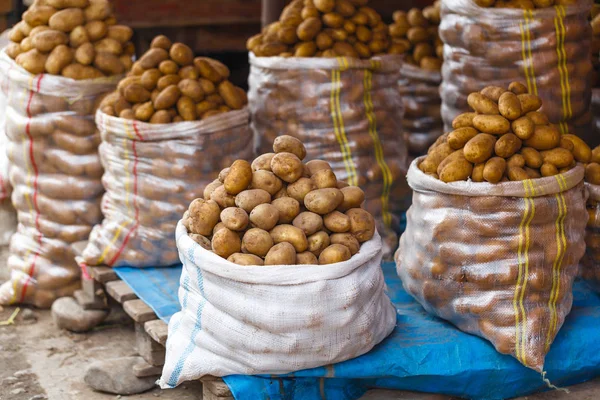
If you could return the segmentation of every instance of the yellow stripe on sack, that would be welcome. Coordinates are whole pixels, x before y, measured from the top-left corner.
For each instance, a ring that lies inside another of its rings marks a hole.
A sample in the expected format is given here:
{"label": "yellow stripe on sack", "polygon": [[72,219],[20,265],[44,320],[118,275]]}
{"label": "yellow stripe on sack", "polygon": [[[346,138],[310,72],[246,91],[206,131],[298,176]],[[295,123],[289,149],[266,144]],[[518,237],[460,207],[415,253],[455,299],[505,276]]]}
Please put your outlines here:
{"label": "yellow stripe on sack", "polygon": [[389,211],[389,196],[393,179],[390,169],[385,160],[383,149],[377,130],[377,124],[376,117],[373,111],[374,107],[371,94],[372,86],[372,72],[365,68],[364,89],[364,100],[366,113],[369,123],[369,132],[374,144],[375,156],[378,164],[382,172],[384,183],[381,199],[382,203],[382,218],[387,227],[391,227],[392,217]]}
{"label": "yellow stripe on sack", "polygon": [[[524,25],[522,22],[519,23],[521,35],[522,55],[524,71],[527,85],[528,89],[528,92],[532,92],[531,80],[529,74],[529,68],[528,64],[529,62],[527,58],[526,47],[526,37]],[[524,9],[524,18],[527,19],[527,13]]]}
{"label": "yellow stripe on sack", "polygon": [[341,109],[340,97],[342,85],[341,82],[341,71],[346,71],[349,67],[348,61],[346,57],[342,57],[338,59],[339,63],[341,58],[341,66],[340,70],[337,75],[338,83],[338,89],[336,93],[336,105],[338,117],[339,118],[340,136],[342,140],[345,147],[349,165],[350,165],[352,172],[351,179],[349,179],[349,183],[352,179],[351,185],[358,186],[358,175],[354,163],[351,150],[347,137]]}
{"label": "yellow stripe on sack", "polygon": [[[29,183],[33,174],[32,166],[30,165],[29,158],[29,153],[28,155],[30,144],[29,142],[30,138],[26,135],[25,139],[23,142],[23,162],[26,167],[27,171],[27,175],[25,184],[29,190]],[[28,97],[32,95],[28,93],[33,91],[33,82],[36,76],[32,76],[29,80],[28,89],[23,97],[24,97],[26,103],[25,104],[24,109],[27,111]],[[34,207],[32,200],[28,191],[25,191],[24,196],[30,213],[33,213]],[[27,128],[27,122],[23,129],[26,130]],[[27,119],[30,119],[28,115],[26,115]]]}
{"label": "yellow stripe on sack", "polygon": [[547,352],[551,344],[551,339],[556,330],[558,318],[556,305],[560,291],[560,273],[566,250],[566,237],[564,223],[567,213],[567,205],[563,193],[567,189],[567,184],[564,175],[560,174],[555,177],[559,186],[560,192],[555,195],[559,209],[559,214],[556,223],[556,231],[557,253],[553,266],[552,273],[552,288],[548,304],[550,315],[549,327],[545,347]]}
{"label": "yellow stripe on sack", "polygon": [[[555,6],[556,14],[554,20],[556,39],[557,66],[560,76],[560,80],[562,104],[562,118],[559,126],[562,134],[566,133],[563,121],[568,118],[567,91],[565,80],[566,68],[566,64],[563,60],[567,57],[564,51],[564,25],[562,21],[562,12],[560,6]],[[561,24],[563,29],[560,28]]]}
{"label": "yellow stripe on sack", "polygon": [[[129,151],[127,147],[127,140],[123,140],[123,153],[125,177],[124,182],[126,196],[125,199],[125,203],[129,214],[131,215],[130,198],[130,183],[131,179],[128,166],[130,162],[129,155]],[[122,232],[128,224],[129,220],[125,219],[118,227],[113,237],[108,245],[107,244],[98,260],[98,264],[102,264],[107,256],[112,246],[116,243]],[[125,131],[130,139],[134,139],[130,129],[128,120],[124,120],[124,125]]]}
{"label": "yellow stripe on sack", "polygon": [[11,298],[8,304],[11,305],[17,303],[17,292],[18,294],[17,280],[13,279],[12,285],[13,287],[13,293]]}
{"label": "yellow stripe on sack", "polygon": [[519,226],[519,241],[517,257],[518,255],[518,277],[513,298],[513,307],[515,318],[515,355],[518,360],[521,360],[520,350],[521,336],[521,317],[520,308],[518,304],[521,282],[523,278],[523,268],[524,264],[523,259],[524,237],[525,239],[524,231],[524,227],[530,212],[528,199],[529,193],[529,189],[526,181],[523,181],[525,196],[524,203],[525,207],[522,219]]}
{"label": "yellow stripe on sack", "polygon": [[332,79],[331,99],[330,97],[331,109],[332,120],[334,127],[334,133],[337,141],[340,146],[340,150],[342,155],[342,159],[348,176],[348,182],[350,185],[350,181],[352,178],[352,170],[347,158],[345,149],[340,139],[338,119],[337,114],[337,110],[335,100],[337,88],[337,70],[332,70]]}
{"label": "yellow stripe on sack", "polygon": [[567,55],[565,47],[566,31],[564,23],[564,19],[566,16],[566,11],[565,7],[561,5],[560,8],[561,12],[560,23],[562,35],[562,41],[561,50],[563,54],[563,66],[565,74],[565,84],[567,91],[566,95],[568,118],[572,118],[573,114],[571,100],[571,91],[570,84],[569,73],[567,65]]}
{"label": "yellow stripe on sack", "polygon": [[538,95],[537,81],[536,80],[533,61],[532,51],[531,38],[531,34],[530,25],[534,20],[533,14],[531,10],[525,10],[525,14],[527,21],[527,35],[528,53],[529,61],[530,73],[532,80],[533,90],[533,94]]}

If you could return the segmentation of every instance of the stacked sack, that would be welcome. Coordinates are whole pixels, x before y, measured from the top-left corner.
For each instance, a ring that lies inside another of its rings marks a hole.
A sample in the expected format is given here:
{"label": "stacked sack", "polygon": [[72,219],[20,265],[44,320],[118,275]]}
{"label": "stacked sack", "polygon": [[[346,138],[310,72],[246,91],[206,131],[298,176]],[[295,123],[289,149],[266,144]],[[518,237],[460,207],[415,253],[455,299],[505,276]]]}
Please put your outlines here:
{"label": "stacked sack", "polygon": [[253,137],[249,128],[246,93],[229,81],[229,69],[218,61],[201,57],[194,58],[192,50],[182,43],[172,43],[166,36],[158,36],[152,42],[149,50],[135,63],[129,76],[121,81],[116,92],[106,97],[96,118],[102,137],[100,156],[105,171],[102,182],[106,191],[102,201],[103,221],[92,232],[81,259],[87,265],[150,267],[169,266],[179,262],[174,235],[177,222],[190,202],[201,195],[220,170],[237,158],[250,159],[253,153]]}
{"label": "stacked sack", "polygon": [[588,220],[585,237],[586,247],[586,251],[581,263],[580,276],[595,290],[600,292],[600,145],[592,150],[591,162],[586,167],[585,182],[589,193],[589,197],[587,202]]}
{"label": "stacked sack", "polygon": [[440,35],[445,44],[441,91],[442,103],[442,114],[447,130],[455,117],[468,109],[467,95],[490,85],[505,86],[513,80],[525,81],[530,93],[540,96],[544,103],[542,110],[552,122],[558,124],[561,133],[573,133],[585,138],[589,131],[591,120],[590,106],[591,96],[590,82],[592,67],[590,59],[591,43],[591,29],[588,19],[592,1],[556,0],[534,1],[524,0],[499,1],[489,0],[443,0]]}
{"label": "stacked sack", "polygon": [[600,4],[594,4],[590,15],[593,34],[592,41],[592,51],[591,56],[592,64],[594,68],[592,81],[593,87],[592,91],[591,110],[593,118],[593,137],[587,138],[590,145],[593,146],[600,144]]}
{"label": "stacked sack", "polygon": [[109,2],[102,0],[45,0],[35,2],[23,16],[23,20],[12,29],[10,37],[13,41],[1,55],[3,79],[9,82],[6,115],[6,132],[9,139],[10,180],[13,187],[12,202],[17,210],[19,223],[17,233],[12,237],[8,265],[11,270],[11,279],[0,287],[0,304],[27,303],[46,309],[56,298],[71,295],[80,285],[80,271],[71,243],[86,240],[93,226],[101,220],[100,202],[103,191],[101,180],[103,171],[97,151],[101,138],[92,119],[102,97],[116,87],[122,73],[130,66],[134,48],[130,41],[133,32],[128,27],[117,25]]}
{"label": "stacked sack", "polygon": [[509,90],[491,88],[469,95],[469,103],[476,114],[462,115],[454,121],[455,130],[441,137],[426,156],[413,161],[408,173],[408,183],[414,191],[413,204],[407,214],[407,228],[400,241],[400,248],[396,254],[397,270],[407,291],[431,313],[453,323],[462,330],[489,339],[500,353],[514,355],[524,366],[543,372],[544,359],[572,304],[572,286],[585,245],[583,241],[587,216],[585,205],[587,197],[583,182],[585,164],[591,160],[592,152],[576,135],[560,135],[557,127],[548,123],[547,116],[538,110],[542,103],[536,95],[521,92],[525,85],[512,83]]}
{"label": "stacked sack", "polygon": [[[396,247],[401,212],[406,209],[396,200],[406,195],[406,189],[401,184],[406,168],[406,147],[402,133],[403,103],[397,88],[403,58],[398,55],[384,55],[366,59],[355,58],[386,53],[389,42],[388,28],[379,15],[361,1],[361,7],[345,0],[304,2],[297,0],[286,7],[279,21],[260,35],[248,41],[251,68],[249,80],[249,105],[252,118],[252,128],[259,138],[261,151],[268,153],[277,135],[288,134],[301,140],[306,146],[308,159],[322,158],[328,160],[337,176],[352,185],[360,186],[365,192],[366,198],[365,208],[375,215],[387,246],[392,249]],[[272,31],[280,31],[285,27],[297,27],[289,31],[294,41],[316,41],[317,47],[325,50],[316,52],[314,57],[291,57],[291,51],[267,52],[264,48],[278,42],[282,51],[284,46]],[[315,24],[308,34],[305,29],[311,22]],[[365,44],[371,50],[362,52]],[[331,25],[332,14],[337,22]]]}
{"label": "stacked sack", "polygon": [[443,44],[438,34],[438,26],[440,22],[440,2],[436,1],[433,5],[421,10],[414,8],[407,13],[403,11],[397,11],[393,14],[394,22],[389,28],[392,43],[389,50],[390,54],[405,54],[405,62],[402,67],[399,85],[405,109],[403,125],[410,158],[422,155],[429,147],[443,132],[443,124],[441,116],[441,101],[439,93],[439,86],[441,82],[440,70],[443,62]]}

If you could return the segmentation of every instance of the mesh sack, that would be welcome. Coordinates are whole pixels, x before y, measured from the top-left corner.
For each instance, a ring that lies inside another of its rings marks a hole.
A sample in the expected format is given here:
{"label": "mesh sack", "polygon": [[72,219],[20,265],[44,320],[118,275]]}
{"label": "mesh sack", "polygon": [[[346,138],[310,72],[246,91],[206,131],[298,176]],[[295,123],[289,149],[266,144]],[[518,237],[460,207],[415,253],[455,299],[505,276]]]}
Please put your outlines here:
{"label": "mesh sack", "polygon": [[592,91],[591,112],[593,116],[593,120],[591,134],[586,136],[586,142],[591,148],[595,148],[596,146],[600,145],[600,88],[594,88]]}
{"label": "mesh sack", "polygon": [[578,166],[564,174],[546,178],[496,184],[465,182],[444,183],[421,172],[417,166],[421,158],[411,164],[408,174],[408,183],[414,191],[413,203],[407,214],[407,228],[400,240],[400,247],[396,254],[397,271],[405,288],[427,311],[452,323],[462,330],[489,340],[500,353],[513,355],[524,365],[542,373],[545,356],[572,305],[572,285],[577,273],[578,263],[585,250],[584,235],[587,216],[585,205],[587,195],[583,183],[584,167]]}
{"label": "mesh sack", "polygon": [[[303,142],[307,151],[307,160],[322,159],[330,163],[338,179],[360,187],[365,191],[367,201],[365,207],[378,220],[378,228],[382,236],[393,238],[388,243],[397,243],[395,232],[399,230],[400,213],[408,207],[395,199],[406,197],[407,187],[403,184],[407,161],[407,150],[402,132],[403,102],[397,89],[402,63],[402,56],[387,56],[364,60],[348,58],[303,58],[257,57],[250,53],[249,102],[253,129],[259,140],[259,153],[271,152],[274,139],[283,134],[294,136]],[[390,248],[383,253],[392,253]]]}
{"label": "mesh sack", "polygon": [[470,111],[467,101],[468,95],[490,85],[505,87],[512,81],[521,81],[527,84],[529,92],[539,96],[543,102],[541,111],[547,115],[552,123],[558,124],[562,133],[574,133],[585,139],[590,132],[591,120],[590,112],[592,65],[590,57],[592,33],[588,18],[592,2],[588,0],[583,0],[572,6],[558,6],[535,10],[480,8],[471,0],[442,0],[442,20],[439,31],[445,44],[441,86],[442,114],[446,130],[450,130],[453,119],[460,113]]}
{"label": "mesh sack", "polygon": [[589,193],[589,197],[587,203],[587,209],[589,217],[585,235],[586,249],[585,254],[582,259],[580,266],[580,275],[595,291],[600,292],[600,186],[586,183],[586,187]]}
{"label": "mesh sack", "polygon": [[247,109],[229,112],[200,121],[184,122],[168,124],[152,124],[109,116],[99,111],[95,120],[103,138],[99,151],[105,172],[102,181],[106,191],[102,201],[103,221],[93,229],[87,246],[82,255],[82,260],[88,265],[147,267],[167,266],[179,263],[175,240],[175,229],[178,221],[194,199],[202,197],[205,186],[216,178],[221,169],[231,165],[237,159],[251,160],[253,153],[253,136],[249,128],[249,114]]}
{"label": "mesh sack", "polygon": [[403,121],[403,126],[405,138],[408,148],[409,157],[414,158],[426,153],[428,149],[443,132],[443,122],[441,116],[441,100],[439,92],[439,88],[441,81],[441,74],[438,72],[425,70],[409,64],[403,64],[401,71],[402,76],[399,82],[400,92],[403,102],[405,111]]}
{"label": "mesh sack", "polygon": [[[92,227],[101,220],[100,202],[103,189],[101,182],[102,168],[97,150],[101,138],[93,120],[93,115],[103,95],[115,89],[120,76],[83,81],[49,75],[31,75],[11,60],[3,51],[0,56],[3,65],[8,65],[0,71],[8,81],[6,119],[7,147],[10,181],[13,187],[12,202],[17,211],[18,227],[11,240],[8,267],[12,270],[21,272],[32,278],[23,280],[21,274],[12,274],[13,278],[0,287],[0,304],[29,303],[39,307],[49,307],[55,298],[71,294],[79,285],[80,270],[74,259],[75,254],[71,244],[87,239]],[[29,295],[33,289],[45,292],[43,298],[34,294]],[[25,285],[19,292],[13,289],[19,284]]]}

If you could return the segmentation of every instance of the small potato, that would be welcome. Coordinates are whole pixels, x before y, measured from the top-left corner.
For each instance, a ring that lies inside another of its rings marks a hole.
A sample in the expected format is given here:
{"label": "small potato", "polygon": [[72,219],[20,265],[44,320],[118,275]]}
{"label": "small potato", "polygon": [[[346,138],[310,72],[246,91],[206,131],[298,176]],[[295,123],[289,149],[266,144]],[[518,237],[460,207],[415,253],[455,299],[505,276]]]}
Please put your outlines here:
{"label": "small potato", "polygon": [[600,164],[594,162],[588,164],[585,169],[585,181],[594,185],[600,185]]}
{"label": "small potato", "polygon": [[331,170],[331,167],[329,163],[325,161],[321,160],[311,160],[305,164],[305,166],[311,176],[318,172],[320,170],[324,169]]}
{"label": "small potato", "polygon": [[48,56],[40,52],[36,49],[33,49],[18,55],[16,59],[17,64],[22,67],[30,73],[34,75],[40,74],[45,71],[45,66]]}
{"label": "small potato", "polygon": [[79,27],[74,28],[72,32],[70,32],[69,37],[70,47],[76,48],[80,46],[85,43],[90,42],[90,38],[85,27],[81,26],[77,26]]}
{"label": "small potato", "polygon": [[365,199],[365,195],[362,189],[356,186],[347,186],[340,189],[343,196],[343,200],[337,208],[338,211],[344,212],[352,208],[360,208]]}
{"label": "small potato", "polygon": [[498,115],[499,113],[498,105],[493,101],[487,97],[480,93],[470,93],[467,99],[469,106],[479,114]]}
{"label": "small potato", "polygon": [[[473,168],[471,175],[471,180],[474,182],[482,182],[485,180],[483,175],[485,167],[486,164],[482,163],[480,164],[474,165]],[[490,161],[489,159],[488,162]],[[439,180],[439,175],[438,178]]]}
{"label": "small potato", "polygon": [[323,215],[327,214],[335,210],[342,202],[344,198],[342,191],[336,188],[327,188],[323,189],[317,189],[307,194],[304,200],[304,203],[307,209],[318,214]]}
{"label": "small potato", "polygon": [[473,126],[478,130],[484,133],[500,135],[504,134],[510,131],[511,125],[509,121],[504,117],[500,115],[479,115],[473,118]]}
{"label": "small potato", "polygon": [[547,177],[551,176],[558,175],[559,172],[557,168],[552,164],[546,163],[541,166],[540,170],[541,174],[543,177]]}
{"label": "small potato", "polygon": [[150,100],[147,102],[139,105],[139,107],[134,111],[136,119],[142,121],[149,121],[154,114],[155,111]]}
{"label": "small potato", "polygon": [[270,171],[271,171],[271,162],[273,158],[275,155],[275,153],[266,153],[259,156],[252,162],[251,166],[253,171],[263,170]]}
{"label": "small potato", "polygon": [[155,109],[159,110],[164,109],[168,109],[176,105],[178,101],[181,96],[181,92],[177,86],[173,84],[164,89],[160,93],[153,102]]}
{"label": "small potato", "polygon": [[446,183],[451,182],[466,180],[471,176],[473,169],[473,164],[465,158],[465,154],[463,150],[457,150],[440,163],[437,172],[439,179]]}
{"label": "small potato", "polygon": [[572,142],[574,146],[573,154],[575,158],[578,162],[585,163],[589,163],[592,158],[592,151],[588,145],[579,137],[571,134],[566,134],[561,137]]}
{"label": "small potato", "polygon": [[233,207],[236,205],[235,201],[235,197],[226,192],[224,185],[220,185],[222,186],[217,187],[211,195],[211,200],[213,200],[222,208]]}
{"label": "small potato", "polygon": [[215,84],[221,82],[224,78],[211,63],[208,59],[201,57],[196,57],[193,62],[196,68],[202,77],[206,79]]}
{"label": "small potato", "polygon": [[160,63],[165,60],[169,59],[169,53],[165,49],[159,48],[151,48],[141,57],[139,61],[142,68],[146,70],[154,68],[157,68]]}
{"label": "small potato", "polygon": [[206,201],[203,199],[195,199],[190,205],[188,210],[189,212],[188,221],[191,233],[202,234],[200,235],[209,236],[212,232],[214,227],[218,222],[220,214],[220,209],[218,204],[212,200]]}
{"label": "small potato", "polygon": [[94,60],[94,65],[97,69],[110,76],[119,75],[125,72],[125,66],[120,62],[119,58],[114,55],[107,53],[98,53]]}
{"label": "small potato", "polygon": [[251,223],[254,227],[259,228],[266,231],[270,231],[279,221],[280,214],[278,208],[271,204],[260,204],[253,209],[249,215],[249,219]]}
{"label": "small potato", "polygon": [[523,168],[515,167],[510,167],[508,168],[508,172],[507,174],[511,182],[512,181],[521,181],[525,180],[530,179],[528,174],[527,173]]}
{"label": "small potato", "polygon": [[287,224],[291,223],[294,219],[300,212],[300,205],[298,201],[290,197],[281,197],[273,200],[271,204],[276,207],[279,212],[279,224]]}
{"label": "small potato", "polygon": [[461,149],[465,146],[465,144],[479,133],[477,130],[471,127],[464,127],[462,128],[458,128],[451,132],[448,136],[448,143],[452,149],[456,150]]}
{"label": "small potato", "polygon": [[513,121],[511,125],[512,130],[517,137],[522,140],[526,140],[532,137],[535,131],[535,125],[532,119],[527,116],[523,116]]}
{"label": "small potato", "polygon": [[568,150],[561,148],[555,148],[551,150],[543,151],[540,153],[542,157],[545,164],[550,164],[554,165],[558,169],[565,168],[571,165],[574,161],[574,157],[572,153]]}
{"label": "small potato", "polygon": [[525,166],[525,161],[524,157],[520,154],[516,154],[507,159],[507,168],[517,167],[522,168],[526,167]]}
{"label": "small potato", "polygon": [[235,253],[227,258],[227,261],[231,262],[235,264],[247,266],[260,266],[264,265],[263,260],[258,256],[251,254]]}
{"label": "small potato", "polygon": [[271,236],[268,231],[258,228],[252,228],[247,231],[244,235],[242,241],[242,251],[245,253],[250,253],[256,255],[260,257],[265,257],[274,244]]}
{"label": "small potato", "polygon": [[269,251],[266,256],[264,261],[264,265],[292,265],[296,264],[296,252],[294,248],[290,243],[286,242],[282,242],[273,246]]}
{"label": "small potato", "polygon": [[205,200],[211,200],[211,196],[215,189],[222,185],[222,183],[218,180],[214,180],[214,181],[208,184],[205,188],[203,192],[203,196]]}
{"label": "small potato", "polygon": [[52,30],[53,29],[64,32],[71,32],[75,27],[83,25],[85,20],[84,14],[82,10],[78,8],[68,8],[57,12],[52,15],[49,20],[48,24]]}
{"label": "small potato", "polygon": [[179,114],[183,119],[185,121],[193,121],[197,119],[196,108],[194,101],[190,98],[186,96],[181,96],[177,102],[177,106],[176,107]]}
{"label": "small potato", "polygon": [[552,149],[559,146],[561,137],[561,135],[557,128],[549,125],[550,126],[535,126],[534,134],[528,139],[524,141],[524,145],[533,148],[537,150],[547,150]]}
{"label": "small potato", "polygon": [[302,161],[306,156],[306,150],[302,142],[296,138],[292,136],[287,135],[283,135],[277,137],[274,142],[273,147],[273,151],[276,153],[291,153],[297,156]]}
{"label": "small potato", "polygon": [[296,200],[301,204],[303,204],[306,195],[310,192],[316,189],[316,187],[311,179],[303,177],[297,180],[296,182],[292,183],[287,186],[287,192],[288,196]]}
{"label": "small potato", "polygon": [[341,244],[332,244],[321,252],[318,259],[320,265],[324,265],[337,263],[347,261],[352,257],[350,250],[345,246]]}
{"label": "small potato", "polygon": [[316,256],[312,253],[307,251],[303,252],[296,255],[296,264],[299,265],[319,265],[318,260]]}
{"label": "small potato", "polygon": [[130,41],[133,35],[133,30],[129,26],[123,25],[114,25],[108,27],[108,32],[107,34],[110,39],[116,40],[123,45]]}
{"label": "small potato", "polygon": [[338,211],[333,211],[323,217],[323,221],[326,228],[331,231],[337,233],[344,233],[350,231],[350,218],[346,215]]}
{"label": "small potato", "polygon": [[32,38],[32,42],[33,46],[39,51],[45,53],[52,51],[56,46],[61,45],[66,45],[69,41],[68,36],[63,32],[56,30],[50,29],[39,33]]}
{"label": "small potato", "polygon": [[330,238],[328,234],[324,231],[320,231],[311,235],[307,238],[308,242],[308,250],[316,256],[318,257],[323,250],[330,245]]}
{"label": "small potato", "polygon": [[75,60],[79,63],[83,65],[91,65],[93,62],[96,55],[96,52],[93,45],[89,42],[83,44],[76,49],[75,54]]}
{"label": "small potato", "polygon": [[247,213],[251,213],[252,210],[257,206],[261,204],[270,203],[271,201],[271,197],[269,193],[264,190],[260,189],[248,189],[250,190],[245,190],[237,194],[235,201],[236,206],[244,209]]}
{"label": "small potato", "polygon": [[45,66],[46,72],[53,75],[60,75],[63,69],[72,62],[73,58],[73,52],[68,46],[64,45],[59,45],[51,52],[46,61]]}
{"label": "small potato", "polygon": [[323,219],[320,215],[307,211],[301,213],[295,217],[292,223],[294,226],[300,229],[304,232],[307,237],[323,229]]}
{"label": "small potato", "polygon": [[527,117],[532,120],[535,125],[548,125],[549,121],[547,117],[544,113],[536,111],[533,111],[526,114]]}
{"label": "small potato", "polygon": [[517,96],[521,104],[522,113],[525,114],[533,111],[537,111],[542,105],[542,100],[538,96],[531,94],[521,94]]}
{"label": "small potato", "polygon": [[161,91],[172,85],[178,85],[180,81],[180,79],[178,75],[174,74],[169,74],[171,75],[166,75],[161,77],[158,81],[156,87],[159,91]]}
{"label": "small potato", "polygon": [[503,135],[496,141],[495,146],[495,152],[497,156],[504,158],[508,158],[520,150],[522,145],[522,141],[515,135],[511,133],[508,133]]}
{"label": "small potato", "polygon": [[170,49],[169,54],[171,59],[181,66],[192,65],[194,57],[193,52],[190,47],[184,44],[180,43],[174,43]]}
{"label": "small potato", "polygon": [[191,98],[194,102],[199,102],[203,100],[205,95],[200,84],[196,80],[188,79],[183,79],[177,84],[182,94],[183,95]]}
{"label": "small potato", "polygon": [[144,72],[141,76],[140,83],[145,89],[150,91],[155,89],[158,81],[162,76],[161,72],[158,69],[154,68],[153,69],[149,69]]}
{"label": "small potato", "polygon": [[507,119],[511,121],[518,119],[522,114],[521,104],[518,97],[514,93],[510,92],[504,92],[499,99],[499,110],[501,115]]}
{"label": "small potato", "polygon": [[358,208],[348,210],[345,214],[350,218],[350,233],[361,243],[365,242],[369,240],[373,237],[375,230],[375,222],[373,217],[370,213],[365,210]]}
{"label": "small potato", "polygon": [[171,48],[172,44],[171,40],[167,37],[164,35],[157,35],[152,41],[150,47],[153,48],[158,48],[163,49],[167,51]]}
{"label": "small potato", "polygon": [[452,124],[452,128],[455,129],[463,128],[468,127],[473,127],[473,122],[472,124],[473,118],[478,114],[473,112],[472,112],[469,112],[458,115],[453,121]]}
{"label": "small potato", "polygon": [[212,250],[211,241],[206,237],[202,235],[196,234],[189,234],[189,237],[197,243],[202,247],[207,250]]}
{"label": "small potato", "polygon": [[483,179],[490,183],[497,183],[501,181],[504,175],[506,167],[506,162],[504,158],[498,157],[493,157],[486,162],[483,172]]}
{"label": "small potato", "polygon": [[241,240],[238,234],[224,227],[216,232],[213,236],[212,241],[212,248],[215,253],[216,254],[226,259],[233,254],[241,252]]}
{"label": "small potato", "polygon": [[529,93],[527,88],[523,83],[519,82],[513,82],[509,84],[508,90],[509,90],[515,94],[518,95]]}
{"label": "small potato", "polygon": [[100,21],[91,21],[85,24],[85,28],[86,34],[90,41],[94,42],[103,38],[107,35],[108,31],[108,26],[104,22]]}
{"label": "small potato", "polygon": [[293,245],[296,252],[302,252],[307,250],[308,244],[306,236],[302,230],[292,225],[284,224],[275,226],[270,232],[272,238],[274,243],[279,244],[277,243],[287,242]]}
{"label": "small potato", "polygon": [[236,160],[232,165],[227,176],[224,181],[225,188],[229,194],[236,195],[241,192],[247,189],[250,184],[252,180],[253,175],[251,166],[249,162],[245,160]]}
{"label": "small potato", "polygon": [[99,20],[103,20],[108,18],[112,13],[112,8],[110,2],[107,0],[91,0],[89,6],[84,10],[85,16],[87,21]]}
{"label": "small potato", "polygon": [[221,211],[220,218],[224,224],[226,228],[235,231],[241,231],[245,230],[249,222],[249,218],[247,212],[240,208],[236,207],[229,207]]}
{"label": "small potato", "polygon": [[292,183],[298,180],[303,175],[303,165],[300,159],[293,153],[284,152],[282,153],[278,153],[271,159],[271,171],[285,182]]}
{"label": "small potato", "polygon": [[350,251],[352,256],[360,251],[360,244],[356,238],[352,234],[348,233],[335,233],[330,236],[330,240],[331,244],[340,244],[346,246]]}
{"label": "small potato", "polygon": [[530,168],[539,169],[542,165],[544,161],[540,153],[536,150],[529,147],[525,147],[521,149],[520,153],[525,160],[525,165]]}
{"label": "small potato", "polygon": [[268,192],[272,196],[276,194],[281,189],[283,185],[281,180],[275,176],[272,172],[264,170],[260,170],[252,172],[252,178],[250,186],[253,189],[262,189]]}
{"label": "small potato", "polygon": [[126,101],[130,103],[142,103],[148,101],[150,98],[150,93],[139,84],[134,84],[129,85],[125,87],[123,91],[123,95]]}
{"label": "small potato", "polygon": [[464,155],[467,161],[471,162],[476,164],[485,162],[493,155],[496,139],[494,136],[487,134],[483,133],[476,136],[467,143],[464,148]]}
{"label": "small potato", "polygon": [[502,94],[506,92],[507,91],[503,88],[498,86],[488,86],[481,90],[480,93],[489,99],[495,102],[498,102]]}

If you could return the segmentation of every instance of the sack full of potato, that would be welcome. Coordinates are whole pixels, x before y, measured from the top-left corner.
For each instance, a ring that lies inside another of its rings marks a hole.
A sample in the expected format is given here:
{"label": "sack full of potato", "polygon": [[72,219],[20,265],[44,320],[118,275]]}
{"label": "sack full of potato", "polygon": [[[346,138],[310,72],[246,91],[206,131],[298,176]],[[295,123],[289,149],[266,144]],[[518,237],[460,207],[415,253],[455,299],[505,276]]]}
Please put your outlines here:
{"label": "sack full of potato", "polygon": [[474,113],[465,113],[454,120],[455,130],[441,137],[425,156],[414,161],[409,168],[408,183],[414,192],[413,203],[407,214],[407,228],[400,240],[400,247],[396,254],[397,270],[405,288],[427,311],[452,323],[462,330],[488,339],[500,353],[514,355],[524,366],[543,372],[544,359],[572,304],[572,287],[585,246],[584,238],[587,215],[585,208],[587,194],[584,188],[584,164],[590,161],[592,153],[588,146],[575,135],[561,135],[557,127],[549,123],[544,113],[537,110],[543,105],[537,96],[525,93],[524,84],[512,83],[509,88],[489,87],[468,96]]}
{"label": "sack full of potato", "polygon": [[585,254],[581,260],[580,271],[580,276],[595,290],[600,292],[600,145],[592,151],[591,162],[586,166],[585,177],[585,184],[589,193],[589,197],[587,202],[588,220],[585,236],[586,248]]}
{"label": "sack full of potato", "polygon": [[104,220],[94,228],[82,256],[82,261],[89,265],[148,267],[169,266],[179,262],[175,239],[175,227],[187,205],[195,198],[201,197],[206,187],[222,169],[236,159],[251,159],[254,149],[244,91],[230,83],[228,67],[215,60],[199,57],[194,59],[192,50],[184,44],[171,42],[164,36],[158,36],[152,43],[150,49],[135,65],[131,74],[119,83],[118,90],[105,98],[95,118],[103,140],[99,150],[105,172],[102,180],[106,191],[102,204]]}
{"label": "sack full of potato", "polygon": [[407,148],[402,133],[403,105],[398,88],[403,57],[396,55],[386,55],[390,42],[388,27],[374,10],[364,5],[366,1],[320,0],[307,2],[295,0],[283,11],[279,20],[248,41],[248,48],[250,52],[249,103],[253,129],[259,139],[261,152],[269,152],[277,135],[288,134],[300,139],[306,146],[308,159],[327,159],[339,178],[364,189],[367,200],[364,207],[376,216],[388,247],[394,249],[398,240],[394,232],[399,230],[400,213],[406,209],[396,200],[406,195],[406,185],[401,185],[406,169]]}
{"label": "sack full of potato", "polygon": [[100,200],[104,190],[101,181],[103,171],[97,151],[101,137],[92,118],[103,96],[114,90],[123,73],[131,66],[134,49],[131,41],[132,31],[129,27],[117,25],[109,2],[105,0],[46,0],[35,2],[23,15],[23,20],[12,29],[9,37],[11,42],[0,55],[3,79],[9,83],[7,90],[6,131],[9,140],[10,180],[13,187],[12,202],[18,213],[18,232],[12,237],[8,265],[12,272],[12,278],[0,287],[0,304],[27,303],[46,309],[56,298],[71,295],[80,285],[80,272],[71,243],[87,240],[92,227],[101,220]]}
{"label": "sack full of potato", "polygon": [[304,163],[307,152],[301,141],[285,134],[275,140],[272,153],[263,154],[251,162],[237,160],[206,189],[204,197],[193,200],[177,228],[177,246],[183,265],[180,293],[182,308],[170,321],[165,364],[159,384],[164,388],[172,388],[185,381],[197,379],[205,375],[222,376],[234,374],[280,374],[340,362],[366,353],[390,334],[396,324],[396,310],[384,292],[385,285],[381,268],[382,247],[373,216],[361,207],[366,195],[360,188],[339,181],[328,162],[315,160]]}
{"label": "sack full of potato", "polygon": [[542,110],[552,122],[558,125],[561,133],[572,133],[586,139],[590,132],[591,116],[590,112],[592,63],[590,59],[592,30],[588,18],[592,4],[591,0],[501,0],[442,0],[442,21],[440,25],[440,36],[445,44],[441,91],[442,103],[442,115],[447,131],[456,115],[468,110],[467,95],[490,85],[505,87],[510,81],[525,81],[530,93],[540,96],[544,104]]}

